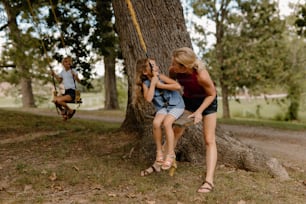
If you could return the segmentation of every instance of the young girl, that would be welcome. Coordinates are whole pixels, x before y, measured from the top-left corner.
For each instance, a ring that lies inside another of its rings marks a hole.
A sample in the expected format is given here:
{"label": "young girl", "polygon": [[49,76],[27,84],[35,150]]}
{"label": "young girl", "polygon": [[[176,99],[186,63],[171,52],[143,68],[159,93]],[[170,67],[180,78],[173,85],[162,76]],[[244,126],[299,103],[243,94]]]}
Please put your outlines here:
{"label": "young girl", "polygon": [[67,104],[67,102],[70,102],[75,100],[75,90],[76,88],[75,81],[80,82],[76,70],[75,70],[71,68],[72,62],[72,57],[68,56],[64,58],[63,57],[62,64],[64,68],[59,75],[56,75],[53,70],[50,74],[56,78],[59,83],[63,82],[65,90],[65,92],[63,95],[57,96],[54,97],[53,101],[59,109],[60,109],[63,116],[64,120],[66,120],[74,115],[75,111],[70,108]]}
{"label": "young girl", "polygon": [[[139,99],[141,94],[143,94],[144,99],[149,102],[153,102],[156,109],[156,114],[153,120],[153,135],[156,146],[156,159],[153,166],[141,172],[141,176],[145,176],[150,174],[154,171],[159,171],[160,167],[164,170],[170,169],[174,162],[176,157],[174,150],[174,134],[172,126],[174,121],[180,117],[183,114],[185,105],[181,95],[180,94],[181,87],[175,80],[171,79],[165,75],[159,73],[159,68],[156,64],[155,60],[151,59],[142,59],[137,61],[136,70],[136,83],[135,96],[136,100]],[[167,145],[167,155],[163,155],[162,146],[162,130],[161,128],[162,124],[165,130]]]}

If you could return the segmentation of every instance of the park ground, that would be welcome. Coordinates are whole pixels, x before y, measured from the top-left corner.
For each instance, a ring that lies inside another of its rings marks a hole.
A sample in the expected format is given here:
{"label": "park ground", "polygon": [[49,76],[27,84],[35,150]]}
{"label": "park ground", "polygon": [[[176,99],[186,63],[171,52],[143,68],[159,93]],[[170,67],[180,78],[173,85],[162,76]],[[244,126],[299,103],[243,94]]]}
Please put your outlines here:
{"label": "park ground", "polygon": [[64,123],[54,110],[43,111],[32,109],[27,110],[15,109],[7,110],[0,109],[1,118],[0,123],[0,203],[145,203],[149,204],[168,203],[182,204],[186,203],[233,203],[237,204],[252,203],[306,203],[306,185],[302,183],[306,178],[306,130],[297,131],[267,127],[223,124],[219,124],[224,130],[233,132],[233,136],[279,160],[285,167],[292,179],[285,182],[261,172],[250,172],[225,166],[221,162],[217,166],[215,184],[215,191],[209,194],[200,194],[195,192],[203,180],[204,164],[192,164],[185,162],[179,162],[179,168],[171,178],[166,171],[146,177],[140,177],[140,171],[151,163],[139,163],[133,152],[137,138],[133,135],[123,133],[118,130],[123,118],[121,114],[113,114],[103,111],[79,111],[72,120]]}

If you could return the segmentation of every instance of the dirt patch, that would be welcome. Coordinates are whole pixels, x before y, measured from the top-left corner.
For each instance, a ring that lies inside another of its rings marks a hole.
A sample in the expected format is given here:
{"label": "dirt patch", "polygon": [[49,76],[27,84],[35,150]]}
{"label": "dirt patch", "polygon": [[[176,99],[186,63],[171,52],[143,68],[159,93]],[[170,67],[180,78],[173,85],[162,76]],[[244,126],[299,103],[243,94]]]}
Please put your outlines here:
{"label": "dirt patch", "polygon": [[297,131],[283,130],[265,127],[256,127],[248,126],[230,125],[223,124],[219,126],[225,130],[232,132],[234,137],[249,145],[250,145],[276,158],[282,162],[285,166],[290,167],[301,168],[306,171],[306,133],[302,131]]}
{"label": "dirt patch", "polygon": [[16,136],[10,136],[10,138],[0,140],[0,144],[4,144],[15,143],[26,141],[33,140],[40,137],[44,136],[55,136],[60,134],[62,132],[58,131],[54,131],[50,132],[38,132],[32,133]]}

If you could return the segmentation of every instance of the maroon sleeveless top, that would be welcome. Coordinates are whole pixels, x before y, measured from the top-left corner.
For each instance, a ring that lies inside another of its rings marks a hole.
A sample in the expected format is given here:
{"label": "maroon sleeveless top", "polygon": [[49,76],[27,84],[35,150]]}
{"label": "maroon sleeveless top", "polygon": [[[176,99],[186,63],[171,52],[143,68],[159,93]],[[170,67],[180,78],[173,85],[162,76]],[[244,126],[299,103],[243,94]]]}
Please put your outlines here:
{"label": "maroon sleeveless top", "polygon": [[181,73],[177,73],[175,74],[176,78],[177,79],[181,86],[183,86],[183,96],[187,98],[205,98],[206,96],[206,94],[204,88],[198,83],[197,76],[198,74],[196,70],[195,69],[192,73],[192,74]]}

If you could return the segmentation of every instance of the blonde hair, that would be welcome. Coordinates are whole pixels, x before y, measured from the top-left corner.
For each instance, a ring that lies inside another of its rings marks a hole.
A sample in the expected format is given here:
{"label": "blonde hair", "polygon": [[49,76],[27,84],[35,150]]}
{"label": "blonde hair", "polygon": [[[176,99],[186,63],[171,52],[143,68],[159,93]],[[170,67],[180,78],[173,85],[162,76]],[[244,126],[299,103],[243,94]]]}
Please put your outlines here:
{"label": "blonde hair", "polygon": [[179,48],[173,51],[172,56],[175,61],[180,64],[189,69],[193,69],[200,70],[205,69],[205,66],[202,61],[198,59],[196,55],[192,49],[187,47],[181,47],[183,48]]}
{"label": "blonde hair", "polygon": [[62,65],[66,59],[67,60],[71,63],[69,64],[72,65],[72,57],[71,56],[67,56],[62,59]]}
{"label": "blonde hair", "polygon": [[147,69],[149,65],[149,59],[147,58],[143,58],[145,59],[141,59],[137,60],[136,64],[136,68],[135,81],[133,97],[132,104],[134,105],[139,102],[143,95],[142,85],[145,80],[149,78],[143,73],[147,70]]}

